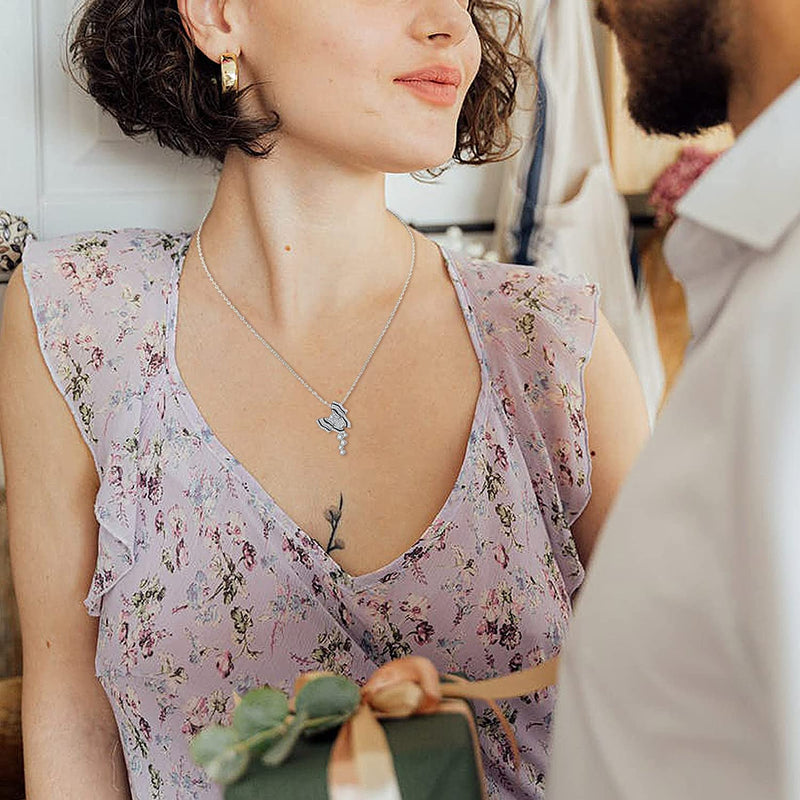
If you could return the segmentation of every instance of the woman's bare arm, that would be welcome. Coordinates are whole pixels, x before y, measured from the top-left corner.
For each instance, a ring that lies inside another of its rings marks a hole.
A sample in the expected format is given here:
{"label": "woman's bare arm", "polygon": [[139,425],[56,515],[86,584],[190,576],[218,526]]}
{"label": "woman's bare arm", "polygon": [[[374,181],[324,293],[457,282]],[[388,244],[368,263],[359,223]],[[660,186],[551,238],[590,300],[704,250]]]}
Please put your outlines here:
{"label": "woman's bare arm", "polygon": [[97,552],[97,525],[92,508],[99,483],[93,461],[65,402],[53,384],[41,354],[20,267],[14,274],[7,288],[0,339],[0,437],[5,462],[12,566],[20,613],[23,639],[23,728],[27,800],[106,800],[131,797],[113,711],[95,674],[94,661],[98,629],[97,620],[88,615],[82,603],[89,587]]}
{"label": "woman's bare arm", "polygon": [[583,564],[587,565],[599,534],[609,511],[624,480],[650,435],[649,421],[645,402],[637,376],[622,346],[604,316],[600,313],[593,353],[585,372],[586,414],[592,460],[592,496],[585,510],[571,528]]}

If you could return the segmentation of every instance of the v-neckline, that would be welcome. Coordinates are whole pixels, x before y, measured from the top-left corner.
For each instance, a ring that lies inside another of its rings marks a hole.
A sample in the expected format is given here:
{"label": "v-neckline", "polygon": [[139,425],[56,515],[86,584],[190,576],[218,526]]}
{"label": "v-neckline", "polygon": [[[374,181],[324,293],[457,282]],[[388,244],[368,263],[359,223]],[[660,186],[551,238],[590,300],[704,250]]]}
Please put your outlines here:
{"label": "v-neckline", "polygon": [[185,233],[180,257],[174,260],[167,301],[165,356],[166,371],[175,397],[188,420],[202,431],[202,442],[226,468],[233,472],[259,506],[280,524],[285,534],[297,540],[309,553],[317,566],[327,574],[335,573],[355,590],[365,589],[402,565],[405,559],[424,542],[440,532],[439,522],[454,511],[465,497],[458,490],[464,484],[474,450],[481,438],[479,433],[486,425],[489,391],[491,386],[474,312],[468,300],[466,288],[455,264],[456,258],[446,249],[437,245],[443,258],[461,310],[480,368],[480,386],[464,457],[453,486],[443,504],[431,522],[406,550],[386,564],[372,571],[356,575],[349,573],[309,534],[283,509],[261,483],[227,447],[218,437],[201,412],[181,374],[176,357],[177,328],[179,304],[179,284],[187,256],[195,233]]}

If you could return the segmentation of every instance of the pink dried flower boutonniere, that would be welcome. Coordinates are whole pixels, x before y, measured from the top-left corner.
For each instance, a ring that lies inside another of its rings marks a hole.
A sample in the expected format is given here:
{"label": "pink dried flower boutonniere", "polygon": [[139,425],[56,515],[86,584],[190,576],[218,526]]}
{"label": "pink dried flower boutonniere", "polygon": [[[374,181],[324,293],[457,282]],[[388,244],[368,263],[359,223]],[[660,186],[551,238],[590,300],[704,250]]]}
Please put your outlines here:
{"label": "pink dried flower boutonniere", "polygon": [[656,210],[656,227],[665,228],[672,223],[676,215],[675,209],[677,204],[701,175],[714,163],[722,152],[710,153],[697,146],[688,146],[682,150],[677,160],[665,169],[655,181],[649,199],[650,205]]}

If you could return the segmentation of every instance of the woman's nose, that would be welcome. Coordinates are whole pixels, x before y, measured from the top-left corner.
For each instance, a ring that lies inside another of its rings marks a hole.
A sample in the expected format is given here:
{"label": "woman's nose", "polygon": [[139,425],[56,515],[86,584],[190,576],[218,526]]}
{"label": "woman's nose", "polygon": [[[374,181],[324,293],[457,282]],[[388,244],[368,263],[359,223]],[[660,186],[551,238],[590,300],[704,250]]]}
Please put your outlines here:
{"label": "woman's nose", "polygon": [[452,46],[461,42],[467,35],[472,25],[472,20],[468,10],[469,0],[418,0],[419,11],[414,22],[414,34],[415,38],[429,42]]}

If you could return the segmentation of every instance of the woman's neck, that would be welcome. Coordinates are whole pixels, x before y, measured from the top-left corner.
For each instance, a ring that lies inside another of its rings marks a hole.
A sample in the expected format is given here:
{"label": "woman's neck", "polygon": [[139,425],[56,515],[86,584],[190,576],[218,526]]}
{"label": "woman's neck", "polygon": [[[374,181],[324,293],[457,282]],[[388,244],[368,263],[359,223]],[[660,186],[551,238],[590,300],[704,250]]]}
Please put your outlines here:
{"label": "woman's neck", "polygon": [[267,159],[257,160],[232,151],[224,165],[213,207],[203,228],[203,248],[210,267],[238,297],[245,295],[261,306],[277,326],[298,325],[341,307],[357,314],[359,307],[396,290],[402,283],[409,268],[410,244],[406,230],[384,207],[385,178],[381,173],[345,169],[301,153],[294,153],[279,144]]}

